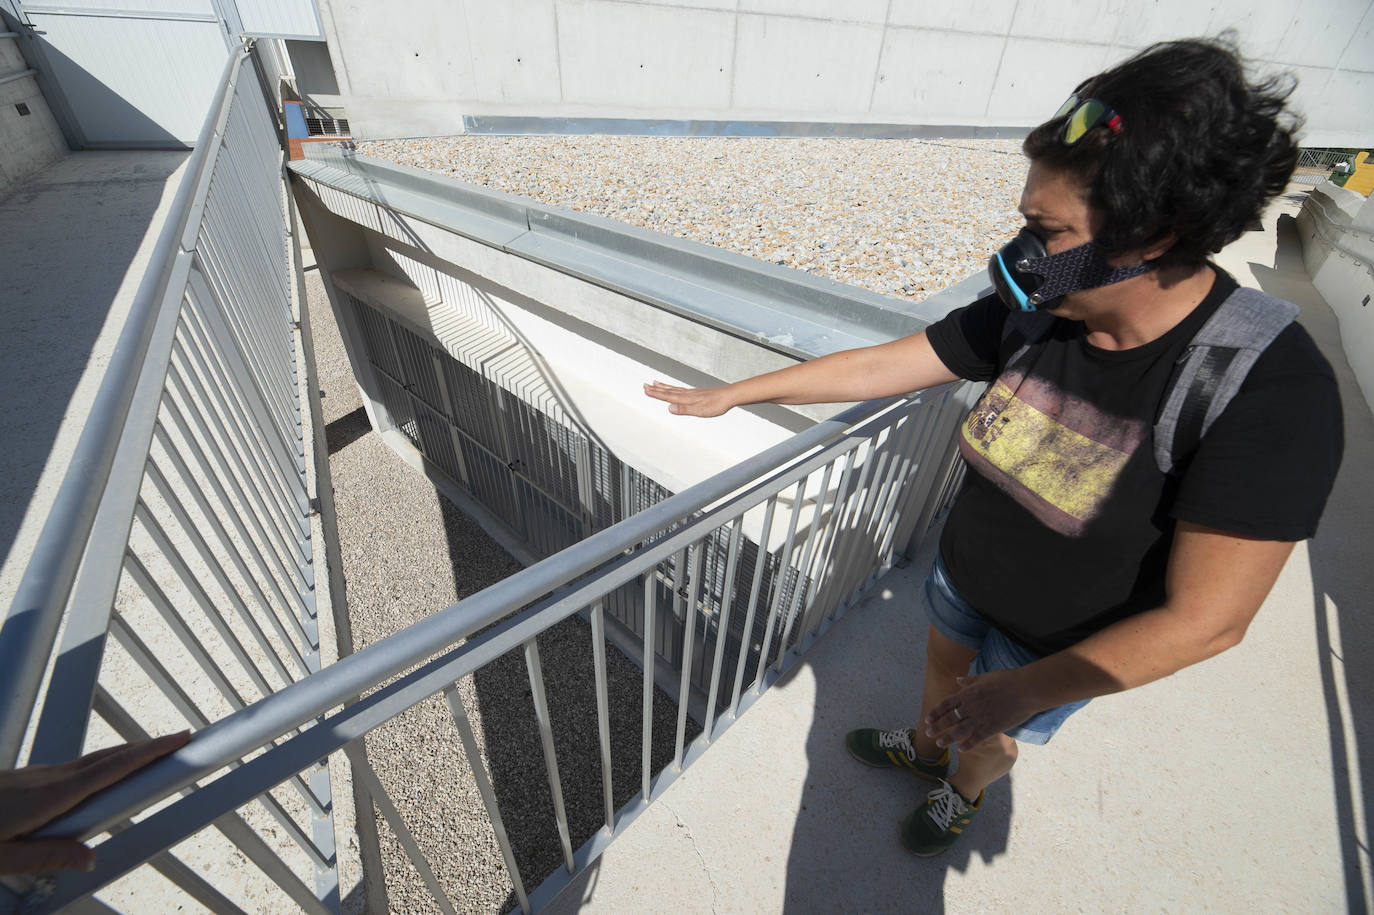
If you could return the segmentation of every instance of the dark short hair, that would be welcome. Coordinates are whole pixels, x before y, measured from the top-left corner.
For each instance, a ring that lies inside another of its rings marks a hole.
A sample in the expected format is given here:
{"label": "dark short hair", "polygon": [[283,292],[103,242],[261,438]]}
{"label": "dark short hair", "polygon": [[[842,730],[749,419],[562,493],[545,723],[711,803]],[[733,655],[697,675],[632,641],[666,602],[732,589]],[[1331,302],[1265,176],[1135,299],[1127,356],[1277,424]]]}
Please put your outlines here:
{"label": "dark short hair", "polygon": [[1290,75],[1251,79],[1231,37],[1163,42],[1082,83],[1075,93],[1081,98],[1099,98],[1121,115],[1121,133],[1100,126],[1069,147],[1061,142],[1066,117],[1053,118],[1031,132],[1022,146],[1030,160],[1074,176],[1088,188],[1088,203],[1103,217],[1103,226],[1094,239],[1108,255],[1141,248],[1174,234],[1178,241],[1157,262],[1159,266],[1196,265],[1237,238],[1259,217],[1266,203],[1285,188],[1299,157],[1295,134],[1301,121],[1285,104],[1295,82]]}

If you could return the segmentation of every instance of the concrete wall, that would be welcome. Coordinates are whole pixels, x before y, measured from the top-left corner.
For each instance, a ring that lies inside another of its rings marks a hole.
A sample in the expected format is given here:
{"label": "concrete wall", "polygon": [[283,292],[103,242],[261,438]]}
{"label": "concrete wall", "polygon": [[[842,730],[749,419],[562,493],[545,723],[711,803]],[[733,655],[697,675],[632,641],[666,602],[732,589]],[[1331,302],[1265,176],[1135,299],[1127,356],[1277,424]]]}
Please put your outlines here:
{"label": "concrete wall", "polygon": [[1374,407],[1374,197],[1367,197],[1328,182],[1312,190],[1298,217],[1305,263],[1313,283],[1338,317],[1343,347],[1367,403]]}
{"label": "concrete wall", "polygon": [[336,76],[338,98],[326,98],[322,87],[302,86],[323,105],[343,104],[358,137],[453,135],[469,127],[510,128],[503,118],[556,119],[533,128],[577,130],[585,118],[711,122],[704,129],[729,132],[743,122],[935,126],[934,134],[1020,133],[1049,116],[1079,81],[1156,40],[1237,29],[1244,51],[1267,68],[1282,67],[1299,76],[1296,104],[1308,115],[1307,145],[1363,145],[1374,141],[1374,108],[1359,102],[1374,93],[1374,0],[1214,0],[1158,0],[1150,4],[1113,0],[968,0],[962,3],[932,3],[927,0],[852,0],[842,5],[814,0],[405,0],[379,5],[352,0],[319,0]]}
{"label": "concrete wall", "polygon": [[[67,143],[43,96],[33,75],[0,83],[0,196],[68,153]],[[0,79],[30,69],[21,54],[15,37],[0,38]],[[27,115],[20,112],[21,104],[27,109]]]}

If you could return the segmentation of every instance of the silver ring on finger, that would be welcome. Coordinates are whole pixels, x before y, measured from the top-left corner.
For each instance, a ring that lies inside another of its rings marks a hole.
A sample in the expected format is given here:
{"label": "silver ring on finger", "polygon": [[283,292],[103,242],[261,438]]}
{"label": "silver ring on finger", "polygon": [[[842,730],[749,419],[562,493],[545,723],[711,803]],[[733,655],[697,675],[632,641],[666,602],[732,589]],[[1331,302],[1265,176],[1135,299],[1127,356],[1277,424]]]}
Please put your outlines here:
{"label": "silver ring on finger", "polygon": [[952,710],[957,722],[963,720],[963,716],[957,707]]}

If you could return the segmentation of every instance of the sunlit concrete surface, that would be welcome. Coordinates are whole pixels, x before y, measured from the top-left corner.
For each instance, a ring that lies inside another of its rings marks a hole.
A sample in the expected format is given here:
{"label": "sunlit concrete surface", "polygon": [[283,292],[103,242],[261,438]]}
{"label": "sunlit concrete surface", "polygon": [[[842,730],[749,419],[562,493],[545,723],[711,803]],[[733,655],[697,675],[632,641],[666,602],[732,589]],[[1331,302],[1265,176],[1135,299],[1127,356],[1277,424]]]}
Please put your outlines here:
{"label": "sunlit concrete surface", "polygon": [[[5,561],[0,576],[0,615],[7,613],[88,416],[184,174],[189,154],[184,152],[76,152],[0,199],[0,246],[5,280],[0,300],[1,379],[0,414],[7,437],[0,472],[0,543]],[[216,830],[205,830],[173,847],[187,866],[248,911],[280,911],[281,892]],[[102,889],[98,898],[119,912],[172,911],[199,907],[169,882],[146,866]],[[170,733],[185,726],[185,719],[171,705],[149,698],[147,677],[117,649],[105,657],[101,685],[138,695],[130,708],[151,733]],[[338,834],[346,838],[338,851],[342,893],[347,899],[359,880],[355,850],[346,839],[353,834],[353,805],[338,802],[335,809]],[[154,642],[160,660],[181,686],[191,690],[199,672],[182,646]],[[300,852],[250,805],[243,814],[301,873]],[[336,658],[326,579],[317,580],[323,663]],[[86,737],[87,750],[119,742],[113,729],[96,717]],[[335,798],[349,798],[352,791],[342,754],[331,759]],[[312,518],[312,540],[318,544],[323,537],[318,515]],[[235,688],[250,695],[251,685],[235,679]],[[188,549],[178,533],[172,534],[179,548]],[[307,441],[312,431],[305,416]]]}
{"label": "sunlit concrete surface", "polygon": [[1242,645],[1209,662],[1137,691],[1097,700],[1073,718],[1047,748],[1025,747],[1013,776],[989,791],[985,807],[959,845],[936,859],[915,859],[898,845],[898,824],[924,798],[925,784],[909,774],[866,768],[846,755],[842,735],[854,726],[911,726],[924,659],[924,621],[916,598],[934,546],[880,582],[873,597],[850,613],[708,753],[667,790],[548,911],[821,912],[1144,911],[1365,911],[1370,907],[1367,800],[1360,791],[1374,753],[1374,687],[1368,667],[1356,661],[1374,636],[1367,610],[1374,580],[1367,552],[1374,530],[1374,495],[1365,473],[1374,455],[1374,422],[1342,354],[1335,317],[1307,280],[1290,219],[1300,198],[1290,195],[1272,206],[1262,225],[1222,252],[1217,261],[1241,281],[1302,305],[1302,320],[1331,360],[1343,387],[1347,444],[1343,468],[1316,539],[1299,546]]}
{"label": "sunlit concrete surface", "polygon": [[3,254],[0,318],[0,425],[6,443],[0,453],[0,607],[7,611],[82,429],[183,172],[189,152],[110,152],[75,152],[0,197],[0,250]]}

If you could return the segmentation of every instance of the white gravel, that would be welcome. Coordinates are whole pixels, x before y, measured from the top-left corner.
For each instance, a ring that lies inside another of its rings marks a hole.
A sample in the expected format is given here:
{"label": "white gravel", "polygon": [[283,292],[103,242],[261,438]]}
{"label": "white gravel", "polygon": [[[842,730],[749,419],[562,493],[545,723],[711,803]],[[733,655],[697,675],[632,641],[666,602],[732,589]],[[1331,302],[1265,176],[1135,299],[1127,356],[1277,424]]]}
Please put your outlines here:
{"label": "white gravel", "polygon": [[1016,208],[1027,167],[1018,140],[913,140],[607,137],[603,136],[529,137],[463,136],[450,138],[360,142],[359,152],[490,188],[680,236],[874,291],[919,300],[985,267],[989,254],[1022,225]]}

